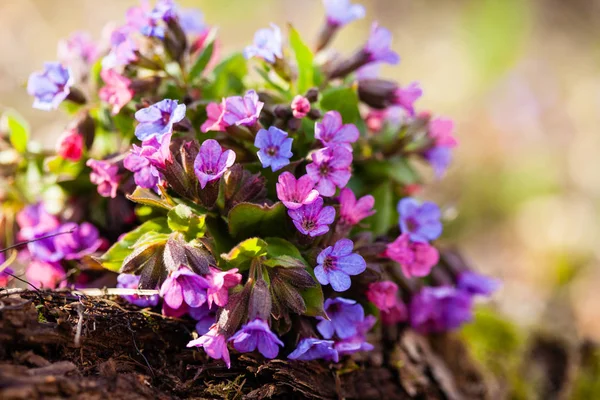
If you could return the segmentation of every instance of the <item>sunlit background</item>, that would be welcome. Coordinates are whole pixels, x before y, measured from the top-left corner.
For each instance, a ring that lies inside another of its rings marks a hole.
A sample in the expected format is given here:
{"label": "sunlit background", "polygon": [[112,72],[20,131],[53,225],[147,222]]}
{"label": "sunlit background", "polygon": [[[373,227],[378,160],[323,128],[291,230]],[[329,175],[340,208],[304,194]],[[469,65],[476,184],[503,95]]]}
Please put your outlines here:
{"label": "sunlit background", "polygon": [[[367,18],[348,25],[334,43],[341,52],[349,53],[366,39],[371,20],[375,19],[394,33],[394,49],[403,57],[399,67],[383,69],[383,74],[406,83],[419,80],[425,92],[417,107],[455,119],[461,145],[453,166],[445,180],[431,185],[423,195],[442,203],[451,222],[446,230],[480,271],[499,277],[505,284],[495,300],[500,311],[524,326],[545,325],[558,318],[583,335],[600,339],[600,131],[600,1],[587,0],[452,0],[360,0],[367,8]],[[0,104],[16,108],[31,121],[35,138],[50,147],[67,120],[59,114],[33,110],[24,85],[31,70],[39,69],[44,61],[56,59],[56,41],[83,27],[98,39],[106,22],[122,17],[135,0],[0,0]],[[185,6],[202,8],[207,23],[218,26],[224,53],[241,48],[250,42],[254,31],[273,23],[291,22],[307,39],[315,36],[324,17],[320,0],[270,0],[178,1]]]}

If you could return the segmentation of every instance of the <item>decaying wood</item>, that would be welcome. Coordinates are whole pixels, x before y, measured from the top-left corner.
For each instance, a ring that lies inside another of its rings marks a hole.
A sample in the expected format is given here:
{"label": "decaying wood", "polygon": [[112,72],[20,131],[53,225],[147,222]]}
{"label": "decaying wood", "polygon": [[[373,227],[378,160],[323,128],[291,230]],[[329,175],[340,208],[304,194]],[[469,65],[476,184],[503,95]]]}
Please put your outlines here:
{"label": "decaying wood", "polygon": [[[186,348],[194,327],[193,322],[168,318],[127,304],[114,297],[92,297],[70,292],[27,292],[0,295],[0,399],[68,398],[95,399],[189,398],[260,399],[266,398],[349,399],[471,399],[486,398],[488,392],[478,368],[471,362],[461,342],[449,336],[436,337],[434,343],[410,330],[400,331],[395,327],[383,333],[384,341],[376,344],[376,350],[356,360],[346,360],[342,363],[269,361],[255,355],[232,353],[232,368],[228,370],[221,361],[207,359],[203,352]],[[439,351],[450,346],[453,351]]]}

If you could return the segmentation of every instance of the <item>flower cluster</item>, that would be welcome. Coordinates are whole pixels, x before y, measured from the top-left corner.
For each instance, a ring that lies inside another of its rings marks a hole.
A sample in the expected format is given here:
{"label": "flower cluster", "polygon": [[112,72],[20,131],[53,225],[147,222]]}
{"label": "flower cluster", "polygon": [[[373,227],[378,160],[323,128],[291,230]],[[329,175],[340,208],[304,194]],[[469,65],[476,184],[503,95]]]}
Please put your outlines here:
{"label": "flower cluster", "polygon": [[[442,247],[443,214],[435,203],[410,197],[425,180],[413,165],[416,160],[430,162],[435,176],[441,177],[449,165],[452,149],[457,145],[451,120],[418,110],[418,100],[423,94],[418,83],[403,85],[376,77],[380,63],[397,64],[400,58],[392,48],[392,32],[374,22],[365,43],[347,57],[333,57],[323,51],[344,26],[366,15],[364,6],[345,0],[323,0],[326,14],[320,35],[311,47],[290,24],[287,36],[276,24],[259,30],[243,52],[221,59],[219,40],[199,11],[179,9],[173,0],[159,0],[128,9],[123,23],[109,24],[107,38],[97,41],[81,31],[60,43],[58,61],[46,63],[42,71],[31,74],[27,90],[34,98],[34,107],[43,110],[65,109],[73,118],[57,142],[55,155],[39,151],[26,143],[27,127],[10,114],[11,145],[17,153],[11,190],[1,193],[6,216],[16,212],[17,230],[8,219],[0,221],[11,242],[23,241],[17,257],[2,259],[3,268],[14,261],[11,272],[26,264],[26,278],[37,287],[115,285],[125,301],[175,317],[195,321],[196,331],[188,346],[202,349],[210,358],[222,360],[229,367],[240,352],[265,357],[338,362],[341,358],[372,350],[377,336],[376,323],[409,327],[425,333],[454,329],[470,319],[475,296],[489,296],[499,284],[470,270],[460,258]],[[7,285],[12,272],[0,276],[0,286]]]}

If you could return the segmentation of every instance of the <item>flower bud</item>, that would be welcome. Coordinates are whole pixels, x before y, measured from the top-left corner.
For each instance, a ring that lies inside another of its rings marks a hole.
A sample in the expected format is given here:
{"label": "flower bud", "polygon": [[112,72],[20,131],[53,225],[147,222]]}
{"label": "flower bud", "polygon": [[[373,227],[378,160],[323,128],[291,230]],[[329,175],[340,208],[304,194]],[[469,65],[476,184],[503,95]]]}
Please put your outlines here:
{"label": "flower bud", "polygon": [[66,160],[77,162],[81,158],[83,151],[83,138],[77,131],[73,130],[69,130],[64,133],[58,139],[56,151],[59,156]]}
{"label": "flower bud", "polygon": [[381,79],[365,79],[363,80],[359,80],[358,85],[358,94],[361,101],[373,108],[380,109],[384,109],[393,104],[395,97],[395,93],[399,86],[395,82]]}
{"label": "flower bud", "polygon": [[309,100],[305,97],[298,95],[294,97],[294,98],[291,104],[292,113],[295,118],[299,119],[303,118],[307,115],[311,108]]}
{"label": "flower bud", "polygon": [[261,278],[262,279],[257,280],[252,290],[249,303],[248,319],[251,320],[259,318],[265,321],[269,321],[272,307],[271,293],[270,295],[269,287],[265,280]]}

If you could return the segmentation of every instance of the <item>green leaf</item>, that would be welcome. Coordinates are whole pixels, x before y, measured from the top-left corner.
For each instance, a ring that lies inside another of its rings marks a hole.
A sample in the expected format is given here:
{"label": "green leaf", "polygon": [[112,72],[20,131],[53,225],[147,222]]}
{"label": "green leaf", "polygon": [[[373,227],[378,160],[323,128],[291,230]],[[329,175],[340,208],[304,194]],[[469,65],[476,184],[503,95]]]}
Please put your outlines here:
{"label": "green leaf", "polygon": [[268,244],[267,250],[268,256],[274,258],[280,256],[290,256],[299,259],[304,260],[299,250],[293,244],[286,240],[278,237],[267,237],[265,240]]}
{"label": "green leaf", "polygon": [[71,180],[76,178],[83,169],[83,164],[80,162],[75,162],[68,160],[66,160],[59,156],[54,156],[46,159],[44,163],[44,169],[57,176],[57,181]]}
{"label": "green leaf", "polygon": [[201,76],[202,72],[204,71],[210,60],[213,54],[214,46],[214,42],[212,42],[206,47],[205,47],[195,62],[192,66],[189,73],[189,81],[194,82],[197,78]]}
{"label": "green leaf", "polygon": [[171,229],[185,234],[186,241],[189,241],[204,236],[205,228],[205,215],[199,215],[194,213],[192,209],[185,205],[179,204],[168,212],[168,224]]}
{"label": "green leaf", "polygon": [[147,221],[134,230],[128,233],[112,246],[107,252],[97,259],[103,266],[105,268],[117,272],[121,267],[124,259],[131,254],[131,250],[134,245],[139,244],[138,242],[142,237],[149,238],[149,236],[143,236],[149,233],[156,234],[167,234],[171,232],[167,224],[167,219],[163,217]]}
{"label": "green leaf", "polygon": [[234,247],[229,253],[221,254],[221,258],[225,260],[232,268],[237,268],[241,270],[247,269],[250,265],[250,263],[253,259],[265,256],[267,253],[267,244],[264,240],[255,237],[255,238],[246,239]]}
{"label": "green leaf", "polygon": [[297,268],[304,268],[307,266],[303,260],[291,256],[285,255],[281,255],[264,261],[263,264],[269,267]]}
{"label": "green leaf", "polygon": [[313,64],[314,55],[308,46],[304,42],[294,27],[289,24],[289,39],[290,45],[295,54],[298,71],[298,76],[296,88],[297,93],[303,94],[314,85],[313,74],[314,71]]}
{"label": "green leaf", "polygon": [[137,187],[133,193],[125,197],[132,201],[141,204],[153,207],[157,207],[169,210],[173,209],[174,206],[166,200],[157,195],[152,191],[148,189]]}
{"label": "green leaf", "polygon": [[[326,316],[324,309],[324,298],[322,289],[321,285],[317,283],[314,287],[309,288],[301,290],[300,293],[305,303],[306,307],[306,311],[304,315],[309,316]],[[305,268],[315,280],[317,282],[312,268],[310,267]]]}
{"label": "green leaf", "polygon": [[229,231],[233,237],[244,238],[254,236],[280,236],[287,226],[286,213],[286,208],[280,201],[272,206],[247,203],[241,203],[232,208],[228,215]]}
{"label": "green leaf", "polygon": [[393,218],[395,210],[393,202],[393,189],[390,182],[385,182],[374,189],[371,193],[375,199],[375,203],[374,207],[377,211],[374,215],[368,218],[367,221],[370,225],[374,234],[379,235],[386,233],[394,223],[394,219]]}
{"label": "green leaf", "polygon": [[362,165],[366,173],[367,174],[374,179],[382,179],[383,176],[390,179],[393,181],[402,185],[407,185],[415,183],[419,181],[419,177],[417,173],[405,157],[395,157],[385,160],[377,160],[373,159],[369,160]]}
{"label": "green leaf", "polygon": [[358,126],[362,123],[358,106],[359,102],[356,89],[352,87],[334,87],[324,91],[320,102],[321,108],[327,111],[332,110],[337,110],[341,115],[344,123],[352,123]]}
{"label": "green leaf", "polygon": [[9,139],[14,149],[23,154],[27,149],[27,144],[29,139],[30,133],[30,129],[29,125],[25,119],[19,114],[13,110],[9,110],[3,114],[6,119],[9,132]]}
{"label": "green leaf", "polygon": [[239,94],[244,91],[245,87],[243,83],[243,78],[248,74],[248,70],[246,60],[241,53],[235,53],[216,66],[213,75],[215,80],[205,87],[205,98],[220,98]]}

